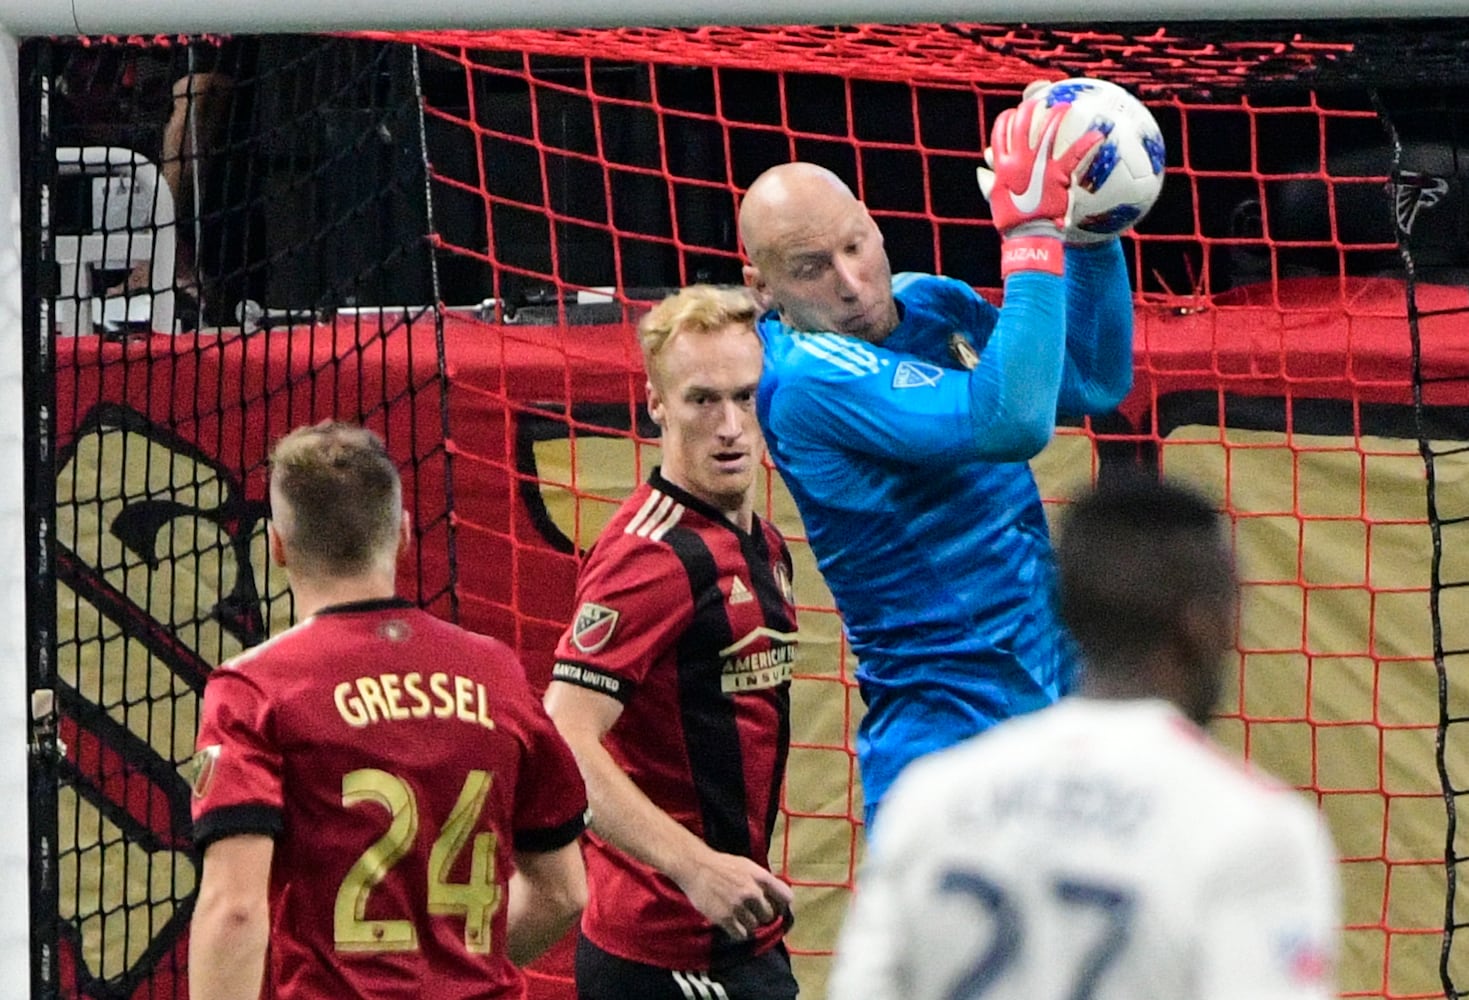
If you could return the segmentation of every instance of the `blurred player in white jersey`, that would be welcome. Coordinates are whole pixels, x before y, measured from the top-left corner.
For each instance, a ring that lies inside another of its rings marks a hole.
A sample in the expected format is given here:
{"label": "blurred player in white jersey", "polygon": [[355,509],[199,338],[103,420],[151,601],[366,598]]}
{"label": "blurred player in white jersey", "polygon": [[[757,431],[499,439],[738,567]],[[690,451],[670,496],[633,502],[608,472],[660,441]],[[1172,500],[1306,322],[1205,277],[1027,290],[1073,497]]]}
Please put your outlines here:
{"label": "blurred player in white jersey", "polygon": [[830,996],[835,1000],[1020,1000],[1247,1000],[1301,1000],[1333,997],[1340,922],[1335,852],[1320,816],[1298,793],[1226,756],[1200,728],[1217,703],[1225,654],[1232,648],[1237,607],[1236,577],[1218,517],[1207,503],[1189,491],[1140,477],[1124,477],[1088,494],[1073,506],[1058,548],[1062,616],[1081,646],[1086,669],[1080,693],[915,764],[898,780],[875,825],[867,860],[839,943]]}

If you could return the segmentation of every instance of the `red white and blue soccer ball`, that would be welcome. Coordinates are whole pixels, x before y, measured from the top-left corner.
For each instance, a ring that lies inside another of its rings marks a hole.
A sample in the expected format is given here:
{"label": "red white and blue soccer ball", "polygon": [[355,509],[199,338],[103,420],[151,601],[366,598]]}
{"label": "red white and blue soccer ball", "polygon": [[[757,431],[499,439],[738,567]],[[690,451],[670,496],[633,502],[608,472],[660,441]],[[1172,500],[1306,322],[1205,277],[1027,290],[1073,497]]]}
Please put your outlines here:
{"label": "red white and blue soccer ball", "polygon": [[1087,78],[1074,78],[1055,82],[1025,96],[1027,100],[1041,100],[1046,106],[1069,105],[1071,109],[1062,120],[1054,146],[1060,150],[1093,127],[1101,130],[1106,138],[1079,168],[1072,182],[1065,237],[1071,242],[1095,242],[1130,230],[1151,208],[1161,191],[1166,157],[1162,134],[1150,111],[1126,89],[1105,81]]}

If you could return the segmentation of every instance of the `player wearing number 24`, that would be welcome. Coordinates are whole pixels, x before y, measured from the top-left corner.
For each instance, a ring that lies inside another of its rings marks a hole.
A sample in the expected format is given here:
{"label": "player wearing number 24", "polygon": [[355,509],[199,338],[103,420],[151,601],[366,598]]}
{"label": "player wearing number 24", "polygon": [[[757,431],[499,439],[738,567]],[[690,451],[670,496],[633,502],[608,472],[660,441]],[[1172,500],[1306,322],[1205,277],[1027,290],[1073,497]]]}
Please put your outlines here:
{"label": "player wearing number 24", "polygon": [[204,864],[188,949],[191,1000],[434,998],[438,1000],[521,997],[524,984],[518,968],[560,938],[585,903],[586,883],[578,844],[588,800],[573,758],[529,687],[522,667],[504,645],[443,622],[395,597],[395,566],[410,537],[397,471],[376,434],[346,424],[326,423],[292,432],[271,453],[269,554],[286,571],[300,621],[294,627],[217,668],[207,682],[192,777],[194,836]]}
{"label": "player wearing number 24", "polygon": [[1004,304],[998,309],[963,282],[936,275],[891,272],[881,233],[867,209],[835,175],[810,163],[780,164],[754,180],[739,209],[739,232],[750,261],[744,277],[766,312],[758,325],[766,356],[757,410],[771,456],[794,497],[818,565],[841,613],[858,663],[856,677],[867,708],[856,741],[868,821],[903,766],[1000,721],[1051,703],[1074,686],[1075,656],[1056,620],[1048,526],[1028,461],[1048,444],[1058,415],[1101,414],[1114,409],[1131,386],[1133,329],[1130,287],[1119,241],[1111,237],[1091,246],[1064,246],[1060,222],[1067,212],[1070,179],[1102,136],[1088,131],[1064,148],[1051,149],[1064,107],[1045,110],[1032,100],[997,117],[983,185],[1000,238]]}
{"label": "player wearing number 24", "polygon": [[1329,1000],[1339,941],[1339,891],[1333,846],[1319,813],[1291,789],[1226,757],[1201,729],[1219,697],[1226,654],[1233,648],[1237,603],[1234,570],[1219,518],[1207,502],[1190,491],[1135,474],[1106,481],[1071,508],[1058,543],[1061,614],[1081,647],[1086,666],[1080,692],[1055,706],[1000,724],[966,743],[917,762],[898,779],[872,831],[867,857],[837,950],[830,1000],[1032,1000],[1069,997],[1099,1000]]}

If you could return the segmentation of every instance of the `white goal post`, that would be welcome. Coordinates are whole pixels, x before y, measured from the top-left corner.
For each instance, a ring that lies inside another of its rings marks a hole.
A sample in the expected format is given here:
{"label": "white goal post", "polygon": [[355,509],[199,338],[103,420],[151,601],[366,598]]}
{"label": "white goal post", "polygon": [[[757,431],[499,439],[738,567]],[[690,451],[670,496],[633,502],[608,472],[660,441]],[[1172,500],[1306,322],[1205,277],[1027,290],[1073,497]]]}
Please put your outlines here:
{"label": "white goal post", "polygon": [[12,819],[0,824],[0,897],[8,902],[0,911],[0,982],[30,983],[29,858],[29,824],[16,814],[28,800],[28,737],[26,591],[22,365],[22,311],[20,252],[20,174],[18,114],[19,51],[14,36],[0,36],[0,92],[10,95],[0,108],[0,204],[4,211],[4,228],[0,232],[0,554],[0,608],[4,609],[0,635],[0,800],[9,803]]}
{"label": "white goal post", "polygon": [[669,0],[537,0],[469,5],[460,0],[418,0],[410,5],[388,0],[253,0],[248,4],[215,0],[0,0],[0,26],[13,35],[52,34],[239,32],[260,33],[374,29],[491,28],[638,26],[642,25],[927,23],[948,21],[998,23],[1090,22],[1095,20],[1161,22],[1166,20],[1455,17],[1464,14],[1463,0],[1238,0],[1215,6],[1196,0],[1109,0],[1103,13],[1077,0],[815,0],[751,0],[707,6],[683,4]]}

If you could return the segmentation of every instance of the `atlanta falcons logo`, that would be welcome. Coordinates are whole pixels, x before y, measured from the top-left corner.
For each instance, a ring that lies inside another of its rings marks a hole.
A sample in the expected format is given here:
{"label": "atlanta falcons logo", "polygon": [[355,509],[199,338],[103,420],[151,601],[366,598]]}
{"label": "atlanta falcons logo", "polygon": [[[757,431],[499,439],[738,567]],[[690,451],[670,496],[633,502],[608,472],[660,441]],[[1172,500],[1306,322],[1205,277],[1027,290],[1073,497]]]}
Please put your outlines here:
{"label": "atlanta falcons logo", "polygon": [[1405,234],[1411,234],[1420,209],[1431,208],[1439,203],[1448,192],[1448,181],[1441,177],[1404,170],[1389,185],[1394,198],[1396,217],[1399,231]]}

